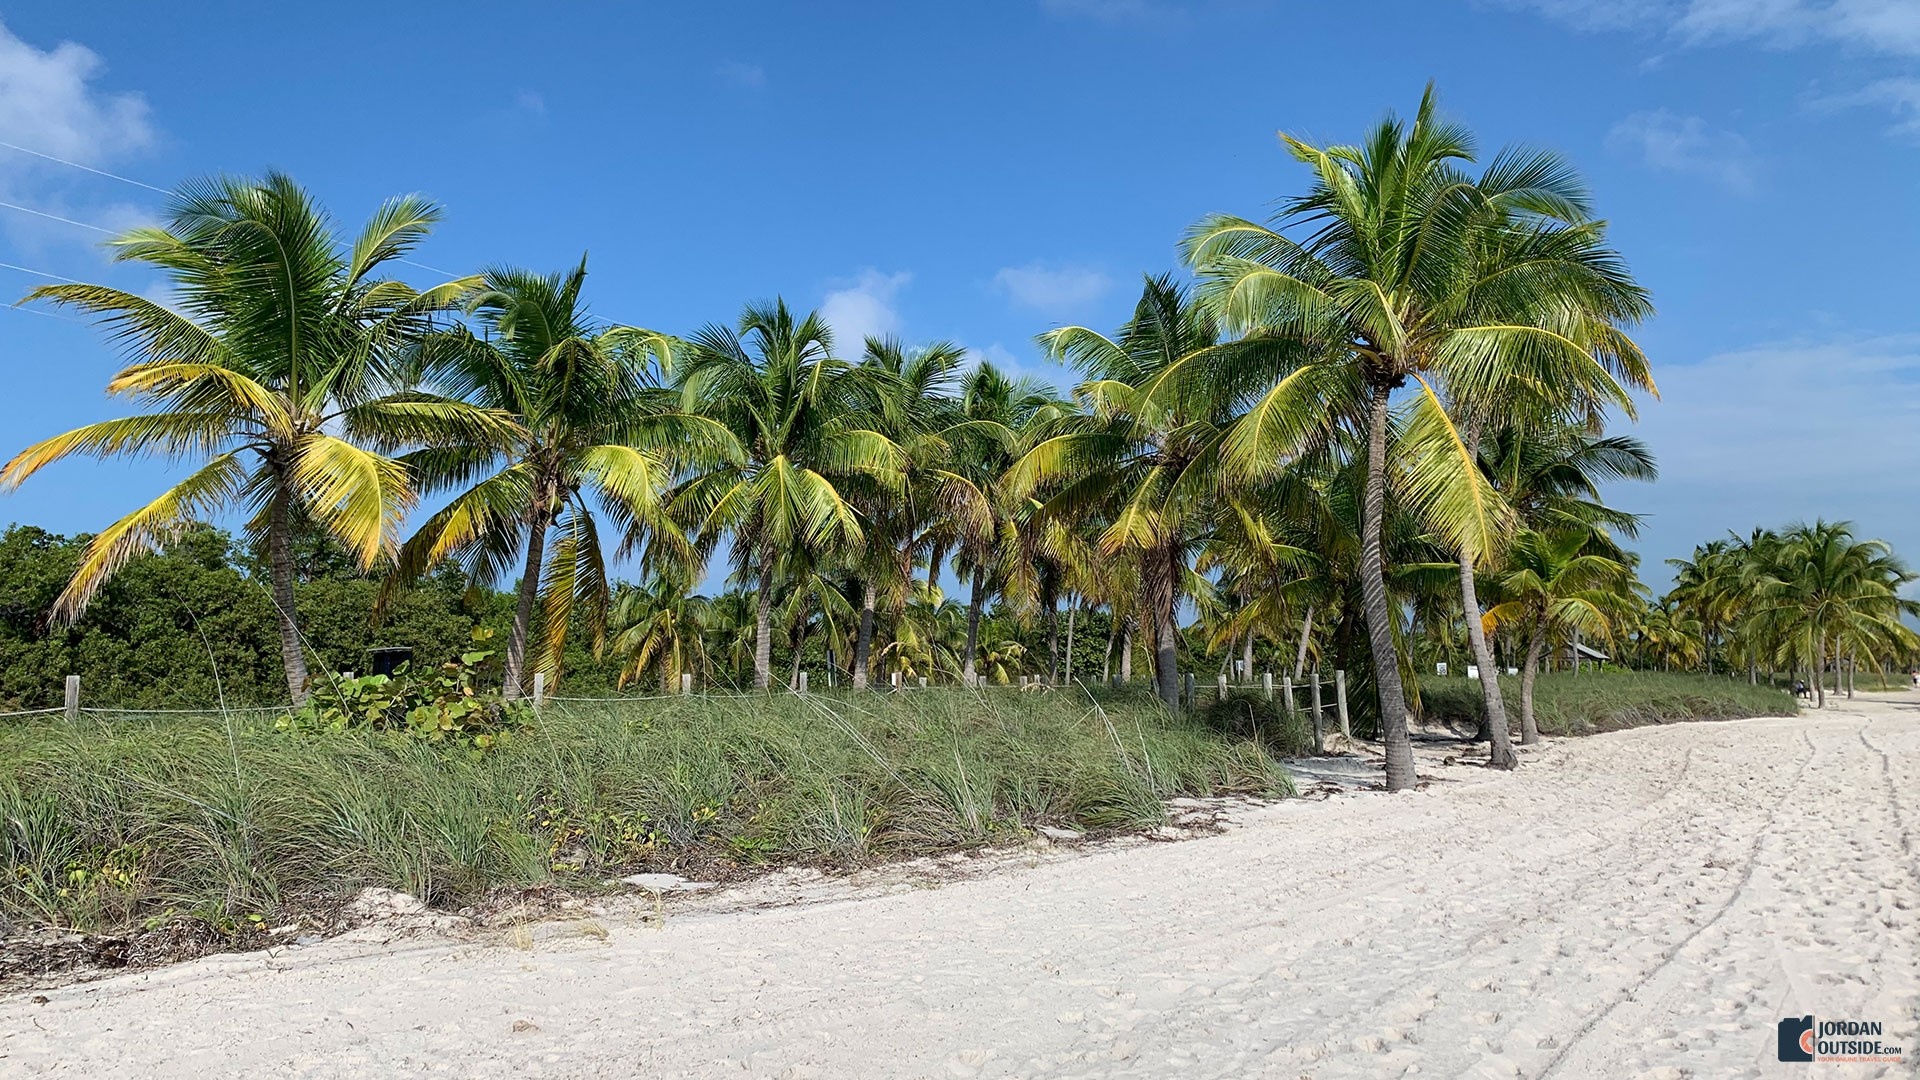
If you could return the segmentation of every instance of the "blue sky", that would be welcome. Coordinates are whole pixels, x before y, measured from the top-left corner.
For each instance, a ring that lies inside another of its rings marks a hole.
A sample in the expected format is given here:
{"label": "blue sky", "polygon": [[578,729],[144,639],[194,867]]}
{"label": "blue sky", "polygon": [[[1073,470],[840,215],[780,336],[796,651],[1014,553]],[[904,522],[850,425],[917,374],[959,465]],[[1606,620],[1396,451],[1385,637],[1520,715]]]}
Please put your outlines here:
{"label": "blue sky", "polygon": [[[449,219],[416,259],[456,273],[499,261],[557,270],[590,251],[594,310],[609,318],[682,333],[772,294],[825,309],[843,333],[955,340],[1018,370],[1070,381],[1036,355],[1033,335],[1063,322],[1109,327],[1125,317],[1141,273],[1173,269],[1179,231],[1210,210],[1260,216],[1306,180],[1273,135],[1350,139],[1389,108],[1410,110],[1428,78],[1490,151],[1511,140],[1554,147],[1577,162],[1661,314],[1640,332],[1664,393],[1637,428],[1662,459],[1663,481],[1617,491],[1616,502],[1646,514],[1647,579],[1662,583],[1659,561],[1723,531],[1816,516],[1850,518],[1920,560],[1920,320],[1911,265],[1920,240],[1920,0],[1485,0],[1323,5],[1275,0],[1009,0],[972,4],[549,5],[257,5],[242,19],[207,6],[0,3],[0,140],[162,188],[205,171],[288,170],[352,225],[387,195],[418,190],[444,203]],[[21,311],[0,311],[0,441],[13,448],[122,409],[100,392],[119,358],[90,327]],[[0,500],[0,519],[92,531],[160,490],[164,469],[118,462],[59,466]],[[0,147],[0,200],[109,230],[154,218],[159,193]],[[0,263],[161,294],[156,274],[107,262],[97,232],[0,206]],[[0,295],[16,299],[37,279],[0,266]]]}

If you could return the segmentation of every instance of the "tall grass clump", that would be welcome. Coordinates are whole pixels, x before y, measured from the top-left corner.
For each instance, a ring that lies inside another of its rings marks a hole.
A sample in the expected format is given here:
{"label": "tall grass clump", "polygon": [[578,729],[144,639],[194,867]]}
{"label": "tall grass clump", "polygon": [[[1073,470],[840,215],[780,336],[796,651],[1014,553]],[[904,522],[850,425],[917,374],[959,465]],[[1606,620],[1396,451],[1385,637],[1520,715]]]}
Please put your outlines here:
{"label": "tall grass clump", "polygon": [[[1671,722],[1790,715],[1797,709],[1789,692],[1764,685],[1749,685],[1745,680],[1692,674],[1603,670],[1578,674],[1556,673],[1540,675],[1534,689],[1535,716],[1543,735],[1582,735]],[[1461,678],[1428,678],[1421,680],[1420,697],[1426,719],[1465,727],[1478,725],[1487,713],[1478,681]],[[1502,676],[1502,690],[1508,702],[1518,701],[1518,679]]]}
{"label": "tall grass clump", "polygon": [[527,725],[484,752],[399,731],[289,731],[209,717],[164,717],[108,723],[37,723],[0,730],[0,911],[13,920],[97,929],[123,928],[177,912],[225,925],[382,886],[408,891],[441,906],[459,906],[497,887],[591,887],[638,869],[724,875],[758,864],[848,865],[995,844],[1045,822],[1101,830],[1141,829],[1160,823],[1168,797],[1231,793],[1277,796],[1290,792],[1285,772],[1261,745],[1168,713],[1149,697],[930,691],[892,695],[681,698],[574,706],[551,703]]}

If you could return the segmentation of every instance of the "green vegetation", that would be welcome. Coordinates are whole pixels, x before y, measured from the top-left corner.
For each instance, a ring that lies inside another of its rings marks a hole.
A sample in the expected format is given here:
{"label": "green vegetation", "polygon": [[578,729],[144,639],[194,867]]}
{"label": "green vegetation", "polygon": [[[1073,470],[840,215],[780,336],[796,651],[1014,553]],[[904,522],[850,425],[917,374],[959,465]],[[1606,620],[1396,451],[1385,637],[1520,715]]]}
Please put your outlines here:
{"label": "green vegetation", "polygon": [[[1652,310],[1574,167],[1553,154],[1512,147],[1482,157],[1470,131],[1442,115],[1430,87],[1411,118],[1387,117],[1352,145],[1283,140],[1302,172],[1269,224],[1218,214],[1199,219],[1180,245],[1190,279],[1152,274],[1120,327],[1058,327],[1037,341],[1084,377],[1069,393],[1010,377],[949,342],[837,341],[825,319],[773,297],[683,335],[608,324],[587,309],[585,260],[556,275],[500,266],[420,290],[386,276],[426,237],[439,211],[416,197],[391,200],[349,241],[305,191],[281,174],[186,184],[163,223],[120,236],[113,251],[168,273],[177,305],[83,283],[48,285],[30,297],[93,316],[130,357],[108,388],[147,410],[40,440],[0,468],[3,489],[70,455],[154,457],[192,470],[156,500],[85,539],[14,529],[2,541],[0,706],[52,706],[71,672],[91,705],[315,704],[306,729],[397,723],[491,739],[512,715],[484,697],[513,701],[536,683],[573,698],[623,688],[798,686],[863,688],[891,680],[1133,683],[1136,657],[1169,707],[1185,675],[1346,670],[1354,730],[1383,742],[1389,790],[1413,784],[1408,708],[1434,662],[1518,667],[1521,739],[1538,738],[1531,680],[1589,644],[1608,644],[1640,667],[1741,662],[1817,673],[1914,659],[1896,590],[1913,578],[1885,547],[1824,523],[1762,536],[1648,607],[1628,540],[1639,520],[1601,499],[1611,482],[1654,478],[1647,448],[1603,429],[1653,383],[1631,331]],[[413,646],[421,676],[459,655],[476,628],[504,643],[498,680],[339,686],[375,645]],[[1499,679],[1478,683],[1494,767],[1515,764]],[[1275,736],[1249,703],[1215,725]],[[240,550],[204,522],[232,515]],[[719,568],[731,572],[716,596],[693,591]]]}
{"label": "green vegetation", "polygon": [[[1791,715],[1797,710],[1793,697],[1787,691],[1721,677],[1650,672],[1588,671],[1577,675],[1566,673],[1542,676],[1534,687],[1534,713],[1541,733],[1554,736],[1585,735],[1634,727],[1691,720],[1712,720]],[[1479,726],[1485,718],[1484,696],[1477,680],[1455,677],[1423,679],[1419,693],[1427,720],[1465,727]],[[1518,678],[1501,677],[1508,689],[1518,688]]]}
{"label": "green vegetation", "polygon": [[1171,715],[1146,695],[935,690],[908,694],[682,698],[570,709],[552,704],[511,739],[482,753],[398,731],[286,732],[269,722],[228,724],[206,716],[93,724],[29,723],[0,728],[0,914],[63,926],[123,928],[179,912],[223,926],[326,903],[361,886],[396,887],[447,907],[473,901],[494,887],[557,885],[589,890],[614,877],[646,869],[723,877],[757,865],[824,862],[843,865],[1009,842],[1042,823],[1100,831],[1145,829],[1164,821],[1164,799],[1231,792],[1280,797],[1291,790],[1282,769],[1259,745]]}

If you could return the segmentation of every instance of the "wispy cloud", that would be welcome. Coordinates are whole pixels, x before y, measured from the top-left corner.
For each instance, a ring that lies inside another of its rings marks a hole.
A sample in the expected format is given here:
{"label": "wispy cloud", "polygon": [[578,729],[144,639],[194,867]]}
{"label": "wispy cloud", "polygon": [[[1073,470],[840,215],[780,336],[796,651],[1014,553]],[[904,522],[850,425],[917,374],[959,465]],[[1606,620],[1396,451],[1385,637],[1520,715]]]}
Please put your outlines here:
{"label": "wispy cloud", "polygon": [[862,354],[866,337],[883,337],[900,334],[904,322],[895,306],[896,295],[912,281],[912,273],[905,271],[887,274],[872,268],[863,269],[854,279],[829,289],[820,307],[821,315],[833,329],[837,354],[845,358],[856,359]]}
{"label": "wispy cloud", "polygon": [[1885,109],[1892,114],[1894,121],[1888,128],[1889,133],[1920,142],[1920,78],[1898,77],[1881,80],[1854,92],[1815,99],[1811,104],[1817,110],[1832,110],[1864,107]]}
{"label": "wispy cloud", "polygon": [[1858,519],[1864,533],[1886,537],[1904,552],[1920,551],[1920,473],[1910,466],[1920,458],[1920,335],[1772,342],[1715,355],[1697,363],[1662,367],[1659,375],[1663,400],[1645,405],[1637,431],[1659,457],[1662,478],[1656,485],[1623,487],[1614,498],[1621,506],[1650,514],[1646,543],[1650,557],[1682,554],[1700,541],[1735,530],[1817,517]]}
{"label": "wispy cloud", "polygon": [[[96,84],[106,65],[95,52],[75,42],[62,42],[44,50],[22,40],[0,23],[0,140],[36,152],[31,154],[0,147],[0,198],[103,228],[119,229],[149,216],[114,196],[101,197],[98,192],[111,181],[48,157],[96,169],[147,151],[157,141],[147,104],[139,94],[107,92]],[[74,242],[95,245],[101,234],[13,211],[0,211],[9,236],[31,249]]]}
{"label": "wispy cloud", "polygon": [[1756,187],[1756,159],[1746,139],[1735,132],[1714,128],[1698,116],[1682,115],[1663,109],[1633,114],[1616,123],[1608,134],[1607,145],[1615,152],[1634,157],[1653,169],[1706,178],[1735,193],[1751,193]]}
{"label": "wispy cloud", "polygon": [[1504,0],[1509,6],[1528,9],[1584,30],[1640,30],[1665,35],[1682,44],[1695,45],[1747,41],[1778,49],[1825,42],[1894,55],[1920,56],[1920,5],[1910,0]]}
{"label": "wispy cloud", "polygon": [[760,89],[766,85],[767,77],[765,70],[761,65],[739,61],[726,61],[716,67],[715,75],[723,81],[743,89]]}
{"label": "wispy cloud", "polygon": [[994,287],[1018,305],[1053,316],[1062,317],[1078,313],[1107,293],[1114,283],[1105,273],[1093,268],[1036,262],[1020,266],[1001,268],[993,279]]}

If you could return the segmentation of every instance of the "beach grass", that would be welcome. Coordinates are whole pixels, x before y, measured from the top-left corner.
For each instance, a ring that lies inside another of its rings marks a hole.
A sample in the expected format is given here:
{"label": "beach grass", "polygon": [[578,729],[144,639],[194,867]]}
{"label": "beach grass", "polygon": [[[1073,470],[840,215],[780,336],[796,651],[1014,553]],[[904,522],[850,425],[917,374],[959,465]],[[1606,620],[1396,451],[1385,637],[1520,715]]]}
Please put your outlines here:
{"label": "beach grass", "polygon": [[[1742,678],[1712,677],[1696,674],[1604,670],[1543,674],[1537,679],[1534,693],[1535,717],[1542,733],[1550,736],[1581,735],[1690,720],[1712,720],[1793,714],[1797,709],[1790,692],[1762,685],[1750,685]],[[1478,681],[1460,678],[1423,678],[1419,689],[1426,719],[1458,726],[1477,726],[1486,710]],[[1506,708],[1517,726],[1520,695],[1519,678],[1502,676],[1501,687]]]}
{"label": "beach grass", "polygon": [[548,886],[587,891],[639,870],[722,878],[767,865],[849,866],[1016,841],[1043,823],[1100,832],[1146,830],[1165,821],[1164,799],[1230,793],[1282,797],[1292,790],[1274,748],[1165,711],[1148,694],[937,690],[920,692],[667,698],[606,703],[550,702],[530,725],[486,752],[398,733],[289,734],[263,719],[180,716],[20,723],[0,730],[0,914],[17,923],[108,930],[186,915],[241,930],[372,885],[400,889],[447,909],[475,901],[496,889]]}

